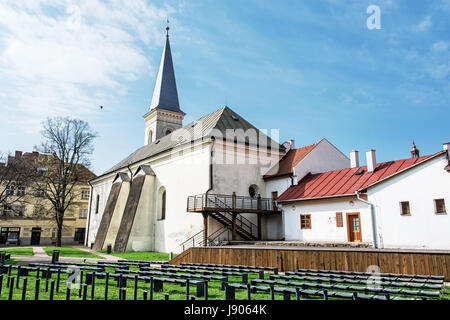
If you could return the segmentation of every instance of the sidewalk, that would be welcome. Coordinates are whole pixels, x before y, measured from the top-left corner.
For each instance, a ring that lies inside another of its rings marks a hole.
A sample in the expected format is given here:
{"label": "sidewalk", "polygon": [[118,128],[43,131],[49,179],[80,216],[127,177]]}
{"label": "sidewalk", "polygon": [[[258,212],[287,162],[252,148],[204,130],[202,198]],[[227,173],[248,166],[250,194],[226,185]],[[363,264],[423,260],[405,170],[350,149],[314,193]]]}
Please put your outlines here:
{"label": "sidewalk", "polygon": [[111,255],[99,252],[86,247],[82,247],[74,246],[73,247],[83,251],[97,255],[109,261],[113,261],[115,262],[119,260],[124,260],[124,259]]}
{"label": "sidewalk", "polygon": [[[74,248],[100,256],[105,259],[93,258],[71,257],[59,257],[59,261],[64,262],[84,262],[97,263],[98,261],[102,261],[117,262],[120,258],[111,255],[100,253],[94,250],[84,247],[77,247],[73,246]],[[11,258],[21,260],[17,263],[21,265],[32,263],[51,263],[52,257],[47,255],[43,248],[39,246],[34,246],[32,247],[34,255],[33,256],[17,255],[12,255]]]}

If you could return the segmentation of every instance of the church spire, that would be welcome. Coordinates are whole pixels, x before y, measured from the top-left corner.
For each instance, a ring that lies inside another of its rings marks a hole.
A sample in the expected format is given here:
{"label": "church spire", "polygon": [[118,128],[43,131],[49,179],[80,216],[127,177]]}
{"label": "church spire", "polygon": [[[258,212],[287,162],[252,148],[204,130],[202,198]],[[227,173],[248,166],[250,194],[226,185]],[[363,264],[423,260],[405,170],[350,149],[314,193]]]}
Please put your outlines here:
{"label": "church spire", "polygon": [[169,39],[169,27],[167,24],[166,31],[166,40],[155,85],[150,107],[150,109],[158,108],[183,113],[180,109],[177,90],[170,46]]}

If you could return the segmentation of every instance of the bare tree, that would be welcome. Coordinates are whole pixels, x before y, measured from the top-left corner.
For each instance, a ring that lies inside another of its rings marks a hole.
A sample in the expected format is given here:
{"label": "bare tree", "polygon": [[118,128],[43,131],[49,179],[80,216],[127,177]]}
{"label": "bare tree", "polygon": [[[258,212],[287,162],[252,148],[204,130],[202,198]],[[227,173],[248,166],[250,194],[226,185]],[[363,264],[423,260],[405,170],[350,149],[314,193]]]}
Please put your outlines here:
{"label": "bare tree", "polygon": [[92,178],[89,174],[93,174],[87,169],[90,165],[90,157],[93,151],[93,141],[97,135],[90,128],[88,123],[82,120],[65,117],[56,117],[52,118],[47,118],[42,124],[43,127],[41,133],[45,141],[38,147],[34,147],[44,155],[34,161],[35,171],[38,175],[37,179],[34,179],[34,190],[50,202],[53,210],[52,215],[57,226],[56,245],[61,246],[64,217],[67,208],[72,204],[74,199],[79,195],[76,191],[76,186],[80,181]]}

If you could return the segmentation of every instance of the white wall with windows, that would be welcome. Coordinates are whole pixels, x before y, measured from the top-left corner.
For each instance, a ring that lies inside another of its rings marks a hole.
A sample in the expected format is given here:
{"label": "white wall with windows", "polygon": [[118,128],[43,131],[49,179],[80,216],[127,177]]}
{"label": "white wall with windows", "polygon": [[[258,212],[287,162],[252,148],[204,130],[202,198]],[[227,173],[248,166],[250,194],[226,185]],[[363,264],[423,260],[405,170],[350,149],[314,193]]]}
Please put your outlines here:
{"label": "white wall with windows", "polygon": [[[450,172],[443,169],[449,164],[444,154],[374,186],[368,190],[368,198],[376,207],[378,228],[381,236],[380,243],[386,248],[399,248],[450,249]],[[444,202],[446,212],[436,212],[436,200],[440,200],[437,204]],[[402,214],[402,207],[401,202],[409,202],[409,214]]]}

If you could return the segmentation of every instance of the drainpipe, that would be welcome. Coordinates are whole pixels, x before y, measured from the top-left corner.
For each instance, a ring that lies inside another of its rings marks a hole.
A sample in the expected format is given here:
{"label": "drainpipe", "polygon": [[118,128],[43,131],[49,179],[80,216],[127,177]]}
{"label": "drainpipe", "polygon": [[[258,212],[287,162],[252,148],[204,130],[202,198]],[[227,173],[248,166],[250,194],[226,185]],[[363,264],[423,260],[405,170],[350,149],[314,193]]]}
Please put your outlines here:
{"label": "drainpipe", "polygon": [[355,191],[355,193],[357,197],[358,200],[370,206],[371,215],[372,221],[372,226],[373,238],[374,246],[375,248],[379,248],[378,242],[378,238],[376,220],[375,208],[374,204],[360,197],[361,193],[359,191]]}
{"label": "drainpipe", "polygon": [[207,198],[207,196],[209,191],[211,191],[213,188],[213,161],[214,153],[213,149],[215,144],[215,138],[213,135],[211,138],[210,152],[210,156],[209,173],[209,187],[205,194]]}
{"label": "drainpipe", "polygon": [[89,208],[88,216],[87,227],[85,239],[85,246],[88,246],[89,235],[90,223],[92,203],[93,187],[90,181],[88,179],[88,183],[90,186],[90,191]]}
{"label": "drainpipe", "polygon": [[[210,150],[210,154],[209,173],[209,187],[207,191],[205,193],[205,204],[206,204],[208,197],[208,192],[212,190],[213,188],[213,160],[214,152],[215,138],[213,135],[211,138]],[[207,244],[207,231],[205,235],[204,233],[204,246],[208,245]],[[207,229],[207,224],[206,227]]]}

